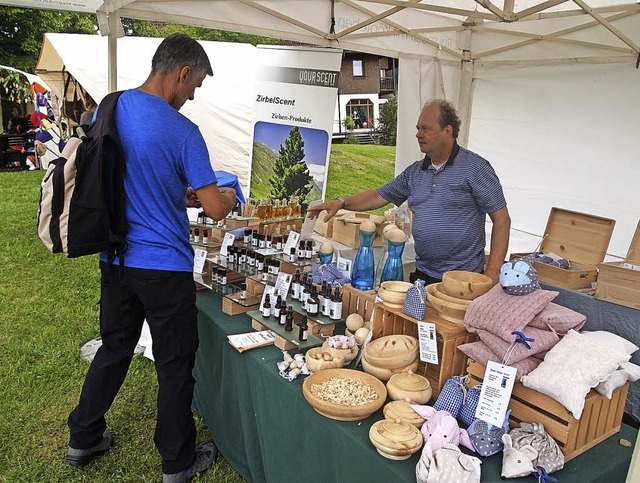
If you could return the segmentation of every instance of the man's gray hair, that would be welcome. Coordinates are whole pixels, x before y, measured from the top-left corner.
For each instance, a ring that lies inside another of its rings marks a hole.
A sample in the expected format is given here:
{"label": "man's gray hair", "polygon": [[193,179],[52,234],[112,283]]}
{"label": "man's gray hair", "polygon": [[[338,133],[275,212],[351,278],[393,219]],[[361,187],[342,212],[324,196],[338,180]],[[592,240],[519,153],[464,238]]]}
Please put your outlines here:
{"label": "man's gray hair", "polygon": [[180,33],[174,33],[164,39],[159,46],[154,55],[152,61],[152,73],[158,73],[165,74],[182,67],[189,66],[193,71],[198,72],[206,71],[207,75],[213,75],[213,71],[208,57],[204,49],[200,43],[186,34]]}
{"label": "man's gray hair", "polygon": [[460,129],[461,121],[453,104],[446,100],[440,99],[436,99],[427,102],[423,107],[423,111],[428,108],[434,106],[438,106],[440,110],[440,114],[438,118],[438,122],[442,130],[448,125],[451,125],[453,129],[452,135],[454,139],[457,139]]}

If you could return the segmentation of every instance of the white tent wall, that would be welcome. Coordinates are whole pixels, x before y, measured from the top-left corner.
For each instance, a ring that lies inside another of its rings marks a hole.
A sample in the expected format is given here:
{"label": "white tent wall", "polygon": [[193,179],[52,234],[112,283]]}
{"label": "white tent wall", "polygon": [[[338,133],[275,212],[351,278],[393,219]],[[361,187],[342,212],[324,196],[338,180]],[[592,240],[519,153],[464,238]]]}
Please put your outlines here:
{"label": "white tent wall", "polygon": [[[252,115],[254,98],[254,83],[258,49],[248,44],[216,42],[201,42],[210,59],[215,76],[206,78],[202,87],[196,91],[194,100],[186,103],[181,112],[198,125],[206,141],[214,168],[224,170],[237,175],[244,192],[248,195],[252,146]],[[75,78],[98,103],[108,93],[107,60],[107,37],[75,34],[46,34],[36,71],[51,87],[58,97],[62,96],[63,85],[62,72],[63,67]],[[118,40],[118,89],[124,89],[136,87],[143,83],[150,71],[152,57],[162,39],[152,38],[124,37]]]}

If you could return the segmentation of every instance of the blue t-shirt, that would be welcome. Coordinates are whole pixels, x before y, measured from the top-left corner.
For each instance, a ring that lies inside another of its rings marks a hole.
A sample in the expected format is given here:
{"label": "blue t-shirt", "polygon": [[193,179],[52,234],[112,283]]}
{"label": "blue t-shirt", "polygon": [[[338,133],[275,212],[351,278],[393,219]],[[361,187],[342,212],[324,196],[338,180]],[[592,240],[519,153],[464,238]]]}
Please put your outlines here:
{"label": "blue t-shirt", "polygon": [[412,164],[395,178],[377,190],[382,197],[398,206],[407,200],[413,215],[412,230],[415,242],[416,265],[419,270],[435,278],[441,278],[444,272],[452,270],[463,270],[482,272],[484,264],[486,214],[494,212],[507,206],[500,182],[489,162],[472,152],[456,145],[451,156],[441,169],[436,170],[428,157]]}
{"label": "blue t-shirt", "polygon": [[[192,271],[194,253],[189,241],[189,223],[186,211],[186,187],[196,189],[217,182],[209,157],[205,142],[197,126],[162,99],[138,90],[128,90],[121,95],[116,110],[116,124],[125,155],[125,174],[124,179],[125,201],[125,212],[128,224],[127,249],[125,256],[125,267],[177,271]],[[103,253],[101,259],[106,259]]]}

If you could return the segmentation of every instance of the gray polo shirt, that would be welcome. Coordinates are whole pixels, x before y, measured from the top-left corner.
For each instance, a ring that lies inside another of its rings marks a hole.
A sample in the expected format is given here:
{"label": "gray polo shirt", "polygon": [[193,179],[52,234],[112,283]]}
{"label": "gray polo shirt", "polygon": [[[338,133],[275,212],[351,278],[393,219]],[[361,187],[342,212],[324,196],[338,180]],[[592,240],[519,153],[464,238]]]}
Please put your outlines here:
{"label": "gray polo shirt", "polygon": [[506,207],[506,203],[500,182],[489,162],[469,150],[459,147],[456,143],[449,159],[441,169],[435,170],[428,156],[412,164],[391,181],[376,190],[382,197],[398,206],[407,200],[413,215],[412,229],[415,245],[417,269],[433,277],[441,278],[443,273],[450,270],[463,270],[482,272],[484,261],[486,215]]}

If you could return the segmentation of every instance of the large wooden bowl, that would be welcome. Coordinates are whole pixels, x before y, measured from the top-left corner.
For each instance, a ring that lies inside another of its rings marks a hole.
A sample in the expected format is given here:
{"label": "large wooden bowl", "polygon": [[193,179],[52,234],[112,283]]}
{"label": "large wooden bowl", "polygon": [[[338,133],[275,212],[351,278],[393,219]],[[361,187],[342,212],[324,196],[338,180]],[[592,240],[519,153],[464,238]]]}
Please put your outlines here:
{"label": "large wooden bowl", "polygon": [[380,287],[388,291],[393,292],[397,292],[406,293],[408,289],[413,285],[409,282],[389,280],[381,283]]}
{"label": "large wooden bowl", "polygon": [[446,320],[456,323],[463,323],[465,314],[468,306],[440,299],[433,289],[432,285],[427,286],[427,287],[428,296],[427,299],[427,303],[438,312],[439,315]]}
{"label": "large wooden bowl", "polygon": [[449,296],[444,290],[442,286],[442,282],[438,283],[431,284],[427,286],[427,292],[443,300],[459,304],[467,307],[471,304],[472,300],[468,300],[460,298]]}
{"label": "large wooden bowl", "polygon": [[369,362],[364,354],[361,360],[362,366],[364,371],[374,376],[380,380],[386,382],[395,374],[410,371],[416,371],[418,367],[420,361],[418,357],[413,361],[409,364],[405,366],[391,369],[378,367],[374,365]]}
{"label": "large wooden bowl", "polygon": [[[309,349],[306,353],[305,357],[305,361],[308,369],[313,373],[323,370],[343,367],[345,363],[345,359],[343,353],[337,349],[322,346]],[[330,359],[326,361],[326,358],[318,359],[317,355],[323,356],[326,354]]]}
{"label": "large wooden bowl", "polygon": [[468,300],[472,300],[488,292],[493,286],[493,282],[491,278],[482,274],[473,272],[458,270],[443,273],[442,286],[445,292],[450,296]]}
{"label": "large wooden bowl", "polygon": [[392,291],[388,290],[381,286],[378,290],[377,294],[382,300],[384,304],[392,308],[402,308],[406,297],[406,292],[402,292]]}
{"label": "large wooden bowl", "polygon": [[[342,369],[326,369],[310,375],[303,383],[303,394],[308,403],[319,413],[324,416],[333,419],[343,421],[355,421],[365,419],[383,406],[386,401],[387,393],[385,385],[378,379],[371,375],[361,371],[341,368]],[[371,386],[378,396],[377,399],[373,400],[361,405],[353,406],[349,406],[336,403],[322,399],[312,394],[312,385],[326,382],[334,378],[348,378],[360,381]]]}
{"label": "large wooden bowl", "polygon": [[390,335],[374,339],[365,346],[364,355],[371,364],[381,368],[393,369],[405,366],[411,363],[418,357],[419,351],[419,345],[418,340],[414,337],[406,335]]}

